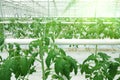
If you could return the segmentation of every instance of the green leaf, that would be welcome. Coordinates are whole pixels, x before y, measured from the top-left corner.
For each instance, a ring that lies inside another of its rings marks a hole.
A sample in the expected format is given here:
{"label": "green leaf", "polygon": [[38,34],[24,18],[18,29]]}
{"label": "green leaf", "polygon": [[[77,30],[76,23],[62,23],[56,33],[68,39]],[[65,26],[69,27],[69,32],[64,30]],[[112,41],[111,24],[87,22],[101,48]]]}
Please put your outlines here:
{"label": "green leaf", "polygon": [[10,59],[6,59],[3,63],[4,64],[0,65],[0,80],[10,80],[11,78],[11,72],[12,74],[11,68],[12,64]]}
{"label": "green leaf", "polygon": [[55,70],[56,74],[60,75],[59,74],[59,73],[63,73],[63,69],[65,61],[63,61],[65,60],[59,57],[55,60]]}
{"label": "green leaf", "polygon": [[[52,79],[58,79],[58,75],[54,74],[53,76],[52,74]],[[64,79],[63,78],[63,80],[64,80]]]}
{"label": "green leaf", "polygon": [[83,64],[91,60],[96,60],[97,56],[94,54],[90,54],[92,55],[88,56],[88,58],[84,60]]}
{"label": "green leaf", "polygon": [[48,67],[45,71],[45,78],[47,79],[50,74],[50,69]]}
{"label": "green leaf", "polygon": [[2,57],[0,55],[0,63],[2,61]]}
{"label": "green leaf", "polygon": [[117,73],[117,70],[119,66],[119,64],[117,63],[112,62],[109,67],[109,71],[108,71],[110,76],[109,79],[109,80],[113,80]]}
{"label": "green leaf", "polygon": [[104,76],[102,75],[95,75],[93,79],[94,80],[104,80]]}
{"label": "green leaf", "polygon": [[107,60],[111,57],[109,56],[105,53],[99,52],[98,54],[103,60]]}
{"label": "green leaf", "polygon": [[52,55],[48,54],[47,58],[46,59],[46,64],[49,69],[51,63],[52,57]]}
{"label": "green leaf", "polygon": [[0,36],[0,47],[4,42],[4,37]]}
{"label": "green leaf", "polygon": [[78,67],[77,62],[76,60],[69,56],[66,56],[67,60],[68,62],[69,60],[70,67],[70,71],[71,73],[74,69],[75,76],[76,75],[78,71]]}
{"label": "green leaf", "polygon": [[11,69],[14,74],[15,74],[15,78],[17,79],[20,75],[21,74],[20,65],[19,66],[20,62],[20,57],[13,57],[15,58],[11,58],[12,64],[12,65]]}
{"label": "green leaf", "polygon": [[85,71],[85,74],[91,74],[93,72],[92,69],[89,68],[89,64],[83,64],[79,67],[81,67],[81,73],[83,74]]}
{"label": "green leaf", "polygon": [[0,47],[4,42],[4,31],[3,26],[4,25],[0,24]]}
{"label": "green leaf", "polygon": [[63,73],[61,74],[65,75],[68,80],[70,80],[70,66],[69,62],[66,61],[63,68]]}
{"label": "green leaf", "polygon": [[92,76],[88,74],[87,74],[86,73],[85,78],[88,78]]}
{"label": "green leaf", "polygon": [[64,50],[60,48],[59,51],[60,52],[62,56],[66,56],[66,54]]}
{"label": "green leaf", "polygon": [[31,73],[36,72],[35,67],[34,65],[29,71],[29,74],[33,74]]}
{"label": "green leaf", "polygon": [[28,64],[29,67],[34,64],[35,60],[35,57],[31,56],[29,59],[28,63],[29,65]]}
{"label": "green leaf", "polygon": [[52,74],[52,79],[64,80],[64,78],[62,76],[54,74],[53,76]]}
{"label": "green leaf", "polygon": [[55,54],[54,49],[51,49],[48,53],[48,55],[45,61],[48,68],[50,67],[51,61],[53,61],[55,56]]}
{"label": "green leaf", "polygon": [[8,49],[13,49],[14,46],[12,45],[14,44],[8,43]]}
{"label": "green leaf", "polygon": [[120,63],[120,58],[115,58],[115,62],[116,61]]}
{"label": "green leaf", "polygon": [[20,51],[21,49],[19,44],[15,43],[14,44],[15,46],[17,51]]}
{"label": "green leaf", "polygon": [[69,80],[70,80],[71,76],[70,78],[70,74],[74,69],[75,74],[77,74],[78,67],[77,64],[76,59],[75,61],[72,57],[68,56],[63,56],[65,57],[61,56],[57,58],[56,57],[55,64],[55,71],[58,76],[60,72],[62,76],[63,75]]}
{"label": "green leaf", "polygon": [[50,39],[46,37],[44,38],[42,38],[43,45],[44,43],[47,47],[50,43]]}
{"label": "green leaf", "polygon": [[21,74],[23,76],[27,75],[28,71],[29,71],[29,67],[27,57],[24,56],[20,58],[20,62]]}
{"label": "green leaf", "polygon": [[30,49],[37,48],[39,45],[39,47],[42,46],[42,43],[40,39],[37,39],[37,40],[30,42],[29,47]]}

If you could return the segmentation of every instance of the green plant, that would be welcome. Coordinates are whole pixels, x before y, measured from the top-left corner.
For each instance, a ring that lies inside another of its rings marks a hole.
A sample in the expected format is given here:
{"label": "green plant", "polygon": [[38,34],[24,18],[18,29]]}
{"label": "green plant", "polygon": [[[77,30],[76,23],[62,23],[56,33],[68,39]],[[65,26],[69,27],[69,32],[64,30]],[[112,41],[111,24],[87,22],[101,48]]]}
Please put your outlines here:
{"label": "green plant", "polygon": [[0,24],[0,48],[1,46],[4,42],[4,28],[3,24]]}
{"label": "green plant", "polygon": [[[66,53],[64,52],[65,51],[57,47],[58,46],[53,43],[54,44],[50,44],[50,39],[48,38],[43,38],[39,39],[30,43],[30,46],[33,46],[29,48],[31,48],[31,52],[32,50],[34,53],[34,48],[38,54],[39,58],[39,62],[41,63],[42,69],[42,80],[46,80],[49,75],[53,75],[52,77],[53,79],[57,79],[62,80],[60,79],[64,80],[63,76],[64,76],[69,80],[70,80],[70,74],[74,69],[75,74],[77,74],[78,67],[77,65],[77,61],[75,60],[71,57],[66,55]],[[51,72],[53,69],[53,67],[51,67],[52,63],[54,65],[54,71],[52,74]],[[44,56],[46,53],[47,57],[45,58]]]}
{"label": "green plant", "polygon": [[[49,66],[50,63],[54,63],[54,66],[55,74],[53,74],[52,78],[55,79],[64,80],[64,76],[68,79],[66,80],[70,80],[71,76],[70,77],[70,73],[74,71],[75,75],[77,74],[78,68],[77,61],[71,57],[66,55],[64,51],[63,50],[58,48],[58,51],[56,52],[55,50],[55,53],[50,52],[47,57],[46,62],[46,63],[49,69],[50,64]],[[54,54],[56,53],[58,53],[59,54]],[[53,49],[52,51],[54,51]]]}
{"label": "green plant", "polygon": [[[117,70],[117,74],[115,75],[120,75],[120,57],[118,58],[113,59],[119,64],[119,66]],[[119,76],[117,80],[120,80],[120,76]]]}
{"label": "green plant", "polygon": [[[34,62],[37,61],[41,64],[42,70],[42,80],[47,80],[48,76],[51,76],[52,79],[65,80],[70,80],[72,76],[71,76],[70,72],[74,72],[76,75],[78,71],[78,64],[76,60],[66,54],[64,50],[60,48],[54,43],[54,39],[59,38],[65,38],[69,39],[76,38],[82,38],[86,39],[95,38],[113,38],[117,39],[120,38],[119,32],[120,32],[119,24],[119,20],[120,19],[116,20],[113,18],[62,18],[58,18],[54,20],[54,18],[45,18],[48,19],[46,24],[43,24],[39,22],[45,20],[36,18],[32,20],[34,20],[31,24],[24,23],[24,24],[19,22],[14,19],[11,19],[11,23],[6,25],[0,24],[0,44],[1,50],[2,50],[4,46],[9,55],[6,59],[3,59],[0,55],[0,79],[5,80],[10,80],[10,79],[13,73],[14,74],[16,79],[19,80],[23,80],[28,79],[29,75],[36,71],[35,70]],[[94,80],[98,80],[96,79],[102,80],[106,79],[107,80],[113,80],[115,76],[120,74],[120,72],[118,69],[120,65],[120,61],[119,58],[116,58],[115,61],[111,61],[109,56],[104,53],[98,53],[97,55],[97,45],[95,54],[90,55],[80,66],[82,75],[84,72],[85,74],[87,79]],[[12,33],[12,37],[15,38],[39,38],[28,45],[30,47],[27,49],[23,49],[17,44],[16,43],[12,44],[3,45],[4,41],[4,38],[8,36],[4,34],[4,30]],[[75,21],[74,23],[75,24],[66,24],[62,23],[62,20],[67,21]],[[89,21],[98,22],[95,24],[84,24],[84,22],[88,22]],[[110,24],[106,24],[102,23],[105,21],[111,21],[114,23]],[[75,23],[75,22],[80,22],[80,24]],[[118,80],[120,79],[119,77]]]}
{"label": "green plant", "polygon": [[[3,26],[4,30],[9,32],[12,33],[11,37],[18,38],[38,38],[44,35],[48,37],[54,37],[55,39],[57,38],[61,39],[62,38],[71,39],[71,38],[88,39],[94,39],[98,38],[102,39],[107,38],[111,38],[111,39],[113,38],[118,39],[120,38],[119,31],[120,33],[119,24],[120,26],[119,22],[119,18],[116,19],[112,18],[84,18],[86,19],[81,18],[77,18],[77,20],[75,17],[76,20],[73,20],[73,23],[67,24],[61,23],[63,22],[62,20],[64,19],[65,22],[71,22],[74,18],[59,18],[61,19],[57,18],[58,19],[51,18],[47,18],[51,20],[49,20],[44,24],[39,22],[44,20],[45,19],[41,20],[40,21],[37,17],[31,24],[25,23],[21,23],[18,21],[11,21],[11,23],[9,24],[7,24]],[[87,24],[83,22],[97,22],[95,23],[87,23]],[[105,24],[104,22],[113,22],[111,23]],[[81,23],[76,23],[76,22],[80,22]]]}
{"label": "green plant", "polygon": [[0,68],[0,73],[1,71],[0,75],[0,79],[3,80],[11,80],[12,72],[15,76],[16,80],[27,80],[27,76],[28,76],[34,72],[35,72],[35,68],[34,63],[36,55],[36,53],[32,54],[30,54],[30,50],[29,49],[27,50],[22,50],[18,44],[7,44],[5,47],[7,51],[9,54],[9,55],[6,59],[2,59],[1,57]]}
{"label": "green plant", "polygon": [[110,60],[110,56],[107,55],[107,54],[99,52],[98,54],[93,54],[89,56],[88,57],[88,58],[84,60],[84,61],[80,66],[82,75],[84,73],[85,73],[85,77],[88,79],[93,80],[113,80],[116,75],[117,75],[118,71],[118,67],[120,66],[119,63],[115,62]]}

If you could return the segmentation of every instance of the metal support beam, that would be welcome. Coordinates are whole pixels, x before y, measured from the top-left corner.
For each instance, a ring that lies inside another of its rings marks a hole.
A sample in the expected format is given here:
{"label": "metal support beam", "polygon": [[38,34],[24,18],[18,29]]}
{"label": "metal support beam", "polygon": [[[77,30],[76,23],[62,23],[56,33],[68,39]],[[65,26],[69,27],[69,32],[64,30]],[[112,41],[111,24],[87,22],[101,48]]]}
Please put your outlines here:
{"label": "metal support beam", "polygon": [[50,17],[50,4],[49,0],[48,1],[48,17]]}
{"label": "metal support beam", "polygon": [[3,17],[2,5],[3,1],[2,3],[3,0],[0,0],[0,9],[1,17]]}

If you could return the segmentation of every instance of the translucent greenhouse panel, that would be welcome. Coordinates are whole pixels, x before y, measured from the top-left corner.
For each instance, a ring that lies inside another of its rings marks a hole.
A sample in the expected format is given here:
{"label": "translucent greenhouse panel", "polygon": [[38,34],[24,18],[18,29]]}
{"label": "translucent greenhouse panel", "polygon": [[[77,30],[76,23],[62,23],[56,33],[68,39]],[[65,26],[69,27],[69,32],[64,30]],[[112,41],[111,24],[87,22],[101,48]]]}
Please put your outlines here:
{"label": "translucent greenhouse panel", "polygon": [[[1,8],[0,6],[0,17],[30,17],[30,16],[33,17],[56,17],[54,16],[59,17],[118,17],[120,16],[119,12],[120,14],[120,0],[4,0],[0,0],[1,1],[0,4]],[[72,1],[73,1],[72,3],[71,1]],[[74,1],[76,1],[75,3]]]}
{"label": "translucent greenhouse panel", "polygon": [[[70,17],[68,16],[73,17],[119,17],[119,13],[120,13],[119,7],[120,1],[118,0],[77,0],[77,3],[76,3],[67,10],[66,13],[63,13],[65,14],[61,16],[65,16]],[[63,4],[65,4],[64,2]]]}
{"label": "translucent greenhouse panel", "polygon": [[48,6],[47,8],[48,4],[49,3],[42,1],[43,2],[42,4],[40,0],[39,1],[29,0],[4,0],[1,2],[1,6],[2,6],[0,10],[1,12],[2,10],[1,14],[2,16],[0,17],[4,16],[2,17],[31,17],[29,16],[36,17],[41,17],[49,15],[48,14]]}

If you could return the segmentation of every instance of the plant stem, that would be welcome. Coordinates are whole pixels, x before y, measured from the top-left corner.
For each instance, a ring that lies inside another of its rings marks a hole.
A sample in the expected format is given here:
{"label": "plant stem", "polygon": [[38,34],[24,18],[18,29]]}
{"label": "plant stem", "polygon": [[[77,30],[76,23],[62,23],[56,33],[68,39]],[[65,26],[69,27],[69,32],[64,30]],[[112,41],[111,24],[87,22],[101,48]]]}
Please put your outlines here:
{"label": "plant stem", "polygon": [[95,54],[97,54],[98,50],[98,45],[95,45]]}
{"label": "plant stem", "polygon": [[42,80],[45,80],[45,76],[44,63],[44,59],[42,53],[40,56],[41,60],[42,72]]}

